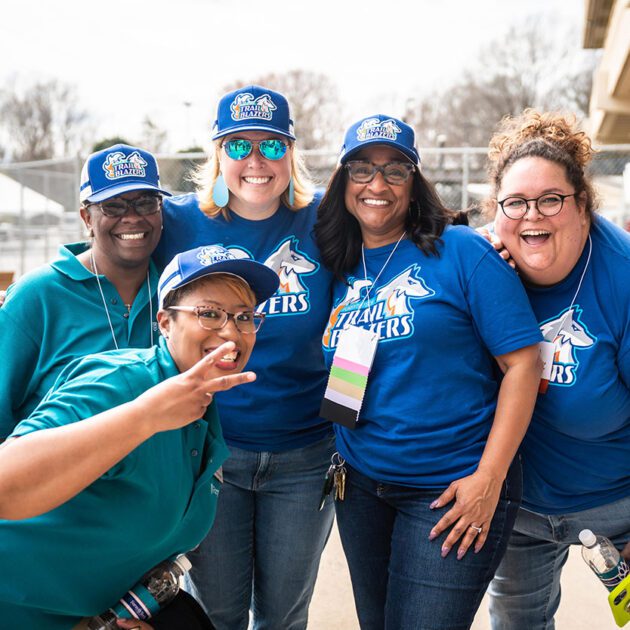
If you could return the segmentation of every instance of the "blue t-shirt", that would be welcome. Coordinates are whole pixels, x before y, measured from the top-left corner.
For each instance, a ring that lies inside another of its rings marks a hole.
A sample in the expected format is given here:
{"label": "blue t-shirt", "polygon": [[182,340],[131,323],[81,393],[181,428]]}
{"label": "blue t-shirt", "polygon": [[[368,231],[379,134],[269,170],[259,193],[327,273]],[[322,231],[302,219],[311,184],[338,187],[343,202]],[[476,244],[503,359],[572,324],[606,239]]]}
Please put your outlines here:
{"label": "blue t-shirt", "polygon": [[[554,363],[547,393],[539,394],[532,421],[522,446],[524,479],[523,505],[529,509],[546,514],[570,513],[606,504],[630,495],[630,236],[602,217],[597,217],[591,227],[592,252],[585,272],[590,246],[588,241],[576,266],[562,282],[547,288],[525,287],[544,337],[550,342],[556,330]],[[572,307],[572,301],[584,272],[582,284]]]}
{"label": "blue t-shirt", "polygon": [[0,439],[9,435],[17,423],[28,416],[48,391],[65,365],[78,357],[115,348],[107,316],[108,311],[119,348],[150,346],[152,333],[156,342],[159,335],[155,318],[158,308],[155,293],[159,279],[154,264],[150,265],[148,283],[143,283],[129,313],[113,284],[103,275],[99,276],[106,307],[101,296],[95,276],[75,257],[87,249],[86,243],[76,243],[60,247],[59,258],[25,275],[9,288],[5,302],[0,311],[0,354],[3,364],[0,370]]}
{"label": "blue t-shirt", "polygon": [[327,375],[321,350],[321,337],[330,311],[332,276],[321,264],[312,233],[319,197],[309,206],[295,213],[282,205],[272,217],[257,221],[245,219],[231,212],[227,221],[222,215],[210,219],[200,211],[196,194],[188,194],[165,199],[163,215],[164,231],[154,256],[159,267],[167,264],[176,253],[202,245],[221,244],[241,257],[252,258],[274,269],[280,275],[280,286],[276,294],[259,307],[267,316],[257,338],[247,369],[257,373],[257,380],[246,388],[219,393],[215,396],[220,408],[223,431],[227,443],[246,450],[278,452],[304,446],[321,439],[330,432],[329,424],[318,416]]}
{"label": "blue t-shirt", "polygon": [[[205,537],[213,522],[220,485],[214,475],[228,455],[214,403],[203,418],[180,429],[160,432],[140,445],[99,479],[61,506],[37,517],[16,521],[0,520],[0,629],[70,630],[83,616],[94,616],[111,606],[151,568],[172,555],[190,550]],[[14,436],[85,420],[103,411],[133,400],[147,389],[179,373],[162,338],[159,345],[145,350],[123,350],[91,355],[73,362],[63,371],[55,385],[29,418],[17,426]]]}
{"label": "blue t-shirt", "polygon": [[[439,256],[425,255],[409,240],[402,240],[387,265],[382,268],[395,245],[365,250],[367,283],[361,262],[348,278],[349,286],[337,282],[334,294],[334,307],[323,341],[327,362],[331,363],[340,332],[347,323],[379,331],[380,339],[370,374],[357,428],[353,431],[336,424],[337,448],[349,464],[372,479],[396,484],[437,489],[476,470],[492,425],[498,390],[493,357],[539,342],[541,338],[523,288],[515,273],[505,264],[486,241],[467,227],[457,226],[446,229],[438,246]],[[371,295],[362,304],[368,287]],[[371,285],[380,272],[376,286]]]}

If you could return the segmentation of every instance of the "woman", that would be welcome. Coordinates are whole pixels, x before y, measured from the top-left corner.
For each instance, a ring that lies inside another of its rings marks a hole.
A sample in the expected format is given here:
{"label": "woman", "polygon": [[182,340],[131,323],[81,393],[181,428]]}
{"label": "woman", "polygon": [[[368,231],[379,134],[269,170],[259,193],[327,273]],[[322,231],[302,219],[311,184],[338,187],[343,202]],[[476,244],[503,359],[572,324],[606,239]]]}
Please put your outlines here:
{"label": "woman", "polygon": [[218,242],[238,256],[263,262],[280,276],[280,287],[277,293],[258,308],[268,316],[250,363],[259,378],[250,388],[219,395],[223,433],[232,453],[224,468],[224,485],[213,531],[192,558],[194,583],[214,625],[220,630],[247,629],[251,602],[255,626],[297,630],[306,628],[308,609],[322,552],[331,527],[333,516],[331,501],[327,501],[322,512],[318,511],[322,483],[333,449],[332,429],[318,415],[326,374],[319,341],[330,309],[331,276],[318,261],[319,255],[311,233],[319,199],[311,195],[299,158],[288,103],[282,95],[260,86],[249,86],[224,95],[218,105],[217,118],[213,128],[214,153],[199,175],[199,192],[170,198],[164,206],[164,232],[155,256],[160,265],[178,251],[209,242]]}
{"label": "woman", "polygon": [[150,257],[160,237],[162,226],[161,213],[162,195],[171,195],[161,188],[157,162],[151,153],[126,145],[115,145],[89,156],[83,168],[80,194],[82,218],[91,237],[91,244],[77,243],[61,246],[58,259],[24,276],[9,288],[5,304],[0,309],[0,354],[3,358],[3,368],[0,372],[0,441],[11,433],[17,423],[29,415],[53,384],[63,367],[73,359],[91,353],[120,348],[150,346],[157,337],[155,318],[157,307],[153,302],[158,276]]}
{"label": "woman", "polygon": [[[356,122],[347,132],[339,163],[321,203],[316,233],[324,263],[336,274],[334,306],[323,342],[329,364],[333,365],[323,408],[331,420],[347,425],[335,426],[340,465],[337,477],[337,514],[341,540],[348,560],[359,621],[363,629],[468,628],[506,544],[520,496],[520,467],[511,463],[528,424],[539,377],[537,347],[540,337],[519,281],[485,241],[465,226],[448,226],[453,219],[421,172],[412,128],[391,116],[377,115]],[[500,387],[495,379],[493,356],[505,373]],[[501,301],[486,293],[488,282],[500,289]],[[373,353],[364,350],[372,342]]]}
{"label": "woman", "polygon": [[560,600],[560,576],[571,545],[579,544],[578,533],[585,527],[610,538],[620,549],[630,541],[630,283],[630,236],[596,213],[596,200],[591,181],[584,171],[593,156],[590,140],[571,120],[560,115],[526,110],[522,115],[504,121],[490,144],[490,180],[493,195],[488,205],[496,212],[494,229],[515,262],[543,334],[548,364],[531,424],[522,446],[524,485],[523,501],[506,554],[490,588],[492,628],[531,629],[554,628],[554,615]]}
{"label": "woman", "polygon": [[0,518],[11,520],[0,521],[0,564],[4,573],[0,588],[0,617],[4,628],[70,629],[83,616],[98,614],[116,602],[149,569],[166,558],[191,549],[203,539],[212,523],[221,481],[221,466],[227,455],[212,394],[255,379],[253,372],[241,373],[254,345],[255,333],[264,316],[254,311],[255,305],[273,295],[279,283],[276,274],[256,261],[238,260],[222,247],[210,246],[179,254],[160,277],[158,323],[163,336],[158,345],[146,350],[123,350],[91,355],[73,362],[63,371],[55,385],[27,420],[22,421],[0,449]]}

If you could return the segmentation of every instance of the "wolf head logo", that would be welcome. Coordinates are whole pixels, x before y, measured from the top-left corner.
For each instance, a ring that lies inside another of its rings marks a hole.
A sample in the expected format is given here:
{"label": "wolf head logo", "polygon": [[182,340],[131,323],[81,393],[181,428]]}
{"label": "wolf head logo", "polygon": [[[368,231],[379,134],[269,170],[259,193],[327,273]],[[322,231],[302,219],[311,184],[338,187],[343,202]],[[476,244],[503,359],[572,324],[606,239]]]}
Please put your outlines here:
{"label": "wolf head logo", "polygon": [[597,341],[596,337],[592,336],[580,319],[582,311],[578,306],[572,306],[558,317],[543,323],[540,328],[545,340],[555,344],[554,364],[577,365],[576,350],[589,348]]}
{"label": "wolf head logo", "polygon": [[389,283],[378,290],[376,294],[377,301],[385,301],[387,311],[390,316],[398,316],[407,314],[411,312],[408,304],[409,298],[419,298],[433,295],[434,291],[428,288],[422,279],[413,276],[412,273],[417,270],[414,265],[392,279]]}
{"label": "wolf head logo", "polygon": [[277,272],[280,279],[280,284],[279,293],[299,293],[308,291],[301,281],[300,276],[314,273],[318,268],[318,264],[309,259],[306,254],[298,250],[297,245],[297,239],[292,237],[287,239],[265,260],[265,265]]}

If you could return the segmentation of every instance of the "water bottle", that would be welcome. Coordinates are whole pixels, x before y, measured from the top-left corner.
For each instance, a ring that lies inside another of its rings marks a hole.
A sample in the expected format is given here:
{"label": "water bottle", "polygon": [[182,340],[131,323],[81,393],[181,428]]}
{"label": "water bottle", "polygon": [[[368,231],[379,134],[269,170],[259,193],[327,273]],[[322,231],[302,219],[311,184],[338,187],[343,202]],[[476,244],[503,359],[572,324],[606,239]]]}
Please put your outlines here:
{"label": "water bottle", "polygon": [[582,544],[582,556],[586,562],[610,592],[630,573],[630,570],[627,564],[613,544],[605,536],[595,535],[590,529],[584,529],[579,534],[579,539]]}
{"label": "water bottle", "polygon": [[146,573],[140,581],[126,593],[121,598],[116,604],[106,611],[96,616],[84,620],[74,629],[83,628],[87,630],[119,630],[116,620],[117,618],[136,619],[146,621],[169,603],[179,593],[179,578],[189,571],[192,565],[186,555],[182,554],[174,558],[164,561]]}

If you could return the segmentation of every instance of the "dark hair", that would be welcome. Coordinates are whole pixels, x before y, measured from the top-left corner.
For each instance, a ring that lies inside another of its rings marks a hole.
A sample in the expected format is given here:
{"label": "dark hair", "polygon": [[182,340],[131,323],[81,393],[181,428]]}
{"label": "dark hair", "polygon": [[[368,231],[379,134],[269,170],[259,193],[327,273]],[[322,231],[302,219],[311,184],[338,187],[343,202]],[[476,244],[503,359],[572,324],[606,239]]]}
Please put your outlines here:
{"label": "dark hair", "polygon": [[539,112],[533,109],[527,109],[518,116],[504,118],[490,141],[488,163],[488,173],[493,196],[485,201],[484,205],[487,211],[496,211],[498,190],[501,186],[503,175],[517,161],[524,158],[538,157],[557,164],[564,169],[568,182],[572,185],[577,195],[584,194],[586,211],[591,220],[598,204],[591,180],[585,173],[585,168],[591,161],[594,151],[587,135],[579,129],[575,118],[552,112]]}
{"label": "dark hair", "polygon": [[[314,228],[316,242],[320,250],[323,263],[331,270],[338,279],[345,281],[344,274],[355,268],[361,257],[362,237],[359,224],[355,217],[348,212],[345,205],[345,191],[348,180],[347,169],[341,164],[333,174],[319,207],[317,221]],[[410,239],[426,254],[439,255],[436,245],[448,224],[467,224],[467,218],[464,212],[457,213],[445,208],[433,186],[416,167],[413,174],[411,200],[404,226]]]}

